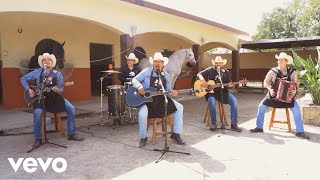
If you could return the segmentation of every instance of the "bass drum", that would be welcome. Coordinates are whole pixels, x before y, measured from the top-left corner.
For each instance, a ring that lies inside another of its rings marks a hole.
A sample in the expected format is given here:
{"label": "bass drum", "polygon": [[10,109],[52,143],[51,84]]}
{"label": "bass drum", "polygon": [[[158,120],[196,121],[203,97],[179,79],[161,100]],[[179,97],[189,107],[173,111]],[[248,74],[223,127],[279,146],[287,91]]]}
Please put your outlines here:
{"label": "bass drum", "polygon": [[110,85],[112,86],[107,86],[106,91],[107,91],[108,99],[108,112],[109,116],[123,116],[125,113],[125,98],[124,87],[120,85]]}

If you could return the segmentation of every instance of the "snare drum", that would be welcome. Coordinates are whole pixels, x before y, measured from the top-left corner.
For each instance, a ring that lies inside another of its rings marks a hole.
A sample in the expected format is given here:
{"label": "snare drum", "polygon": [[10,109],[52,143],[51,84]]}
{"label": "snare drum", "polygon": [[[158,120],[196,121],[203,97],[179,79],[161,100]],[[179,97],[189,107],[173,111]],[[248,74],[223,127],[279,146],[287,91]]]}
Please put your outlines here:
{"label": "snare drum", "polygon": [[118,85],[110,85],[112,86],[107,86],[106,91],[107,91],[108,99],[108,110],[109,116],[115,116],[124,115],[125,113],[125,100],[124,86]]}
{"label": "snare drum", "polygon": [[124,83],[125,89],[126,90],[128,90],[131,86],[132,88],[132,83],[130,82],[126,82]]}

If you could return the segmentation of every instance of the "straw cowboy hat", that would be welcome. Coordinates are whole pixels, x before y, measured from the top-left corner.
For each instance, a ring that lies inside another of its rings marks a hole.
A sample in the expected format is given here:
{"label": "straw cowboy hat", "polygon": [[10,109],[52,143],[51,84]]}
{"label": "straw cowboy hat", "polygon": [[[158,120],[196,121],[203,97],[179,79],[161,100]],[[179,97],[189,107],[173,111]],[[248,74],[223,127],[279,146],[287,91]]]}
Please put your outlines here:
{"label": "straw cowboy hat", "polygon": [[216,56],[214,61],[213,58],[211,61],[214,66],[216,62],[223,62],[223,66],[224,65],[228,62],[227,61],[226,59],[222,59],[222,57],[220,56]]}
{"label": "straw cowboy hat", "polygon": [[135,61],[134,64],[136,64],[140,61],[139,60],[135,55],[134,53],[130,53],[129,56],[126,56],[126,59],[130,59]]}
{"label": "straw cowboy hat", "polygon": [[286,59],[287,60],[287,64],[293,64],[293,60],[292,56],[288,55],[284,52],[281,52],[278,57],[278,55],[275,55],[275,58],[278,59]]}
{"label": "straw cowboy hat", "polygon": [[52,67],[55,67],[56,63],[56,57],[52,54],[47,53],[43,53],[43,55],[39,55],[38,60],[38,62],[41,68],[43,68],[43,65],[42,60],[46,58],[50,58],[52,61]]}
{"label": "straw cowboy hat", "polygon": [[162,60],[164,63],[164,65],[168,64],[169,59],[167,57],[163,57],[163,55],[159,52],[157,52],[155,53],[153,59],[151,56],[149,59],[150,63],[153,64],[153,61],[156,60]]}

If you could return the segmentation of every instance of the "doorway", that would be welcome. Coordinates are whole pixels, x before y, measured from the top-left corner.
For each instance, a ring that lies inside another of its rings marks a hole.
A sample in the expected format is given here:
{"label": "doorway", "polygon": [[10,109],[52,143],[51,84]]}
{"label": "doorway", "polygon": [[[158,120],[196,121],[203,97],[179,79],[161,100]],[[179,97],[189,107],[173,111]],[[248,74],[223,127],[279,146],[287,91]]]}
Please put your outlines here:
{"label": "doorway", "polygon": [[[103,71],[109,70],[109,66],[111,63],[113,67],[114,65],[113,58],[108,58],[112,56],[113,48],[114,47],[110,44],[106,44],[90,43],[90,64],[91,84],[91,94],[92,96],[96,96],[100,95],[100,83],[99,79],[106,73],[100,72]],[[106,87],[112,85],[112,77],[108,77],[103,80],[102,85],[103,93],[106,89]]]}

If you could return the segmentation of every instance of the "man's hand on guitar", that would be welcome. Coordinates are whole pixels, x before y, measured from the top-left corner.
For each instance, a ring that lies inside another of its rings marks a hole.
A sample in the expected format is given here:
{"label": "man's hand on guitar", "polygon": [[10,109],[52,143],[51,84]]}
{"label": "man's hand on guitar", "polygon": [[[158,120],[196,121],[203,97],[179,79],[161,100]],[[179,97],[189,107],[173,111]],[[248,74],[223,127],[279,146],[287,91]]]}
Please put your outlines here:
{"label": "man's hand on guitar", "polygon": [[178,95],[178,91],[174,90],[171,91],[171,96],[174,97]]}
{"label": "man's hand on guitar", "polygon": [[59,91],[58,87],[57,86],[53,86],[55,87],[52,87],[52,90],[56,93],[60,92]]}
{"label": "man's hand on guitar", "polygon": [[206,88],[208,87],[208,82],[204,80],[202,80],[202,86]]}
{"label": "man's hand on guitar", "polygon": [[28,92],[30,96],[30,97],[34,97],[35,95],[34,91],[31,89],[29,89]]}
{"label": "man's hand on guitar", "polygon": [[140,95],[144,95],[145,93],[144,89],[145,88],[142,87],[138,88],[138,91]]}
{"label": "man's hand on guitar", "polygon": [[234,83],[233,82],[229,82],[227,86],[230,88],[234,86]]}

